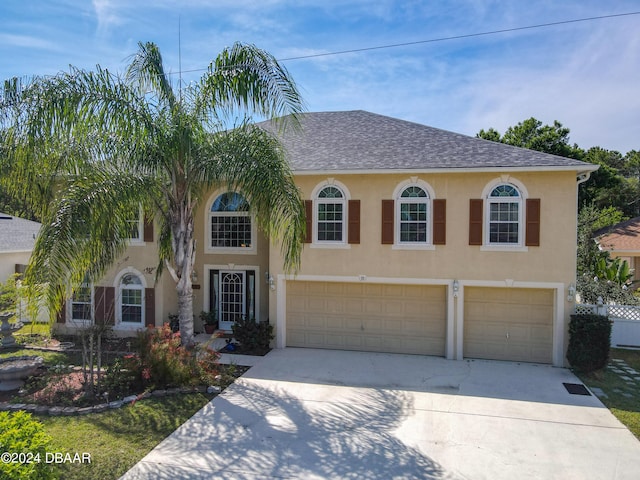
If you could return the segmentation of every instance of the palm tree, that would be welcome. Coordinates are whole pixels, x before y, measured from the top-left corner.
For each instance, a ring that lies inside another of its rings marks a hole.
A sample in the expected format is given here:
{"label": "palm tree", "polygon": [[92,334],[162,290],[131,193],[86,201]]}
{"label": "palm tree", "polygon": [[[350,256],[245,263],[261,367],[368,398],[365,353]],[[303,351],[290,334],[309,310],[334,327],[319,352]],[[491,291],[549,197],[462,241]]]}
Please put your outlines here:
{"label": "palm tree", "polygon": [[[266,236],[280,240],[286,269],[295,270],[299,264],[304,230],[304,206],[280,144],[274,136],[252,124],[252,116],[295,121],[304,106],[293,79],[272,55],[254,46],[239,43],[222,51],[198,82],[175,91],[165,71],[159,50],[154,43],[140,43],[138,52],[132,57],[124,76],[117,76],[98,66],[94,72],[74,69],[49,78],[36,78],[20,86],[20,82],[5,82],[0,119],[4,140],[4,159],[10,163],[10,174],[3,180],[13,193],[38,205],[43,224],[26,276],[26,283],[42,285],[45,301],[53,313],[59,310],[68,288],[77,289],[86,279],[97,281],[127,248],[132,215],[141,206],[146,215],[153,215],[160,230],[158,274],[166,270],[175,281],[182,343],[190,343],[193,336],[193,293],[191,276],[195,259],[194,214],[208,189],[222,187],[242,192]],[[236,118],[233,128],[226,128],[231,118]]]}

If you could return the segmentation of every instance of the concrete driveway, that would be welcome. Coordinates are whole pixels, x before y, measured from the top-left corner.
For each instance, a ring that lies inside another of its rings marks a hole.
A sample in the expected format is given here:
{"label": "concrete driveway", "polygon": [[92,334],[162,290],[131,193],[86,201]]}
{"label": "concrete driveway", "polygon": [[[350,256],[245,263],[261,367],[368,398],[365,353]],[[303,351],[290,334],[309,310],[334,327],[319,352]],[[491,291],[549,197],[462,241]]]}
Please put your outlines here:
{"label": "concrete driveway", "polygon": [[581,383],[568,370],[539,365],[486,361],[453,361],[432,357],[288,348],[271,352],[225,392],[213,400],[139,462],[122,479],[267,479],[271,478],[298,479],[410,479],[634,479],[640,478],[640,443],[594,396],[570,395],[562,383]]}

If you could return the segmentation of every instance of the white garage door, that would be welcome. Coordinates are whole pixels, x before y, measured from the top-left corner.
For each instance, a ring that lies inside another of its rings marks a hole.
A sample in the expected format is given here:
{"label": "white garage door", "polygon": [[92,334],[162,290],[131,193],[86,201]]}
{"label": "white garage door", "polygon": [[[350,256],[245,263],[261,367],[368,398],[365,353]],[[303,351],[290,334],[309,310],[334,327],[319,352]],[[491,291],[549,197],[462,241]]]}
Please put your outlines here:
{"label": "white garage door", "polygon": [[446,319],[446,290],[444,286],[425,286],[292,281],[287,283],[286,326],[287,346],[420,354],[445,356]]}
{"label": "white garage door", "polygon": [[554,300],[554,291],[547,289],[534,289],[467,287],[464,292],[464,357],[477,358],[545,363],[552,363]]}

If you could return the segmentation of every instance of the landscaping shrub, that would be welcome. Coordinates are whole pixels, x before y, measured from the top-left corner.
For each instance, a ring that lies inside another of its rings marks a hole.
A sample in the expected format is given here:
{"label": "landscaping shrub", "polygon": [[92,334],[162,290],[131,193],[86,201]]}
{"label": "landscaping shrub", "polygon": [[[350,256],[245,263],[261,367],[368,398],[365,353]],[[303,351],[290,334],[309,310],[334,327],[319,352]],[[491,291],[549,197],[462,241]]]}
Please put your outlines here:
{"label": "landscaping shrub", "polygon": [[166,323],[161,328],[150,327],[139,334],[139,353],[135,355],[126,355],[123,360],[125,369],[134,373],[134,377],[141,387],[151,387],[160,388],[170,386],[178,386],[211,383],[217,372],[219,354],[214,350],[208,347],[200,348],[196,347],[188,348],[181,345],[180,334],[172,332],[170,325]]}
{"label": "landscaping shrub", "polygon": [[57,474],[53,469],[51,464],[46,463],[46,453],[53,451],[50,447],[51,438],[45,433],[43,425],[38,421],[32,418],[31,414],[23,411],[15,412],[0,412],[0,450],[6,457],[6,452],[15,456],[15,461],[10,457],[0,462],[0,478],[8,480],[46,480],[58,478]]}
{"label": "landscaping shrub", "polygon": [[588,373],[605,367],[608,360],[610,348],[611,323],[607,316],[592,314],[576,314],[571,316],[569,328],[569,345],[567,353],[567,358],[572,367],[582,372]]}
{"label": "landscaping shrub", "polygon": [[269,350],[269,346],[270,342],[273,338],[273,326],[266,322],[256,322],[255,319],[250,319],[240,318],[232,326],[233,336],[241,345],[245,349],[265,353]]}
{"label": "landscaping shrub", "polygon": [[122,359],[118,358],[112,364],[108,366],[103,376],[101,386],[103,391],[106,392],[110,400],[121,399],[133,393],[139,393],[141,386],[138,380],[137,366],[136,368],[137,361],[133,360],[130,364],[135,368],[126,368],[126,365],[133,356],[128,355]]}

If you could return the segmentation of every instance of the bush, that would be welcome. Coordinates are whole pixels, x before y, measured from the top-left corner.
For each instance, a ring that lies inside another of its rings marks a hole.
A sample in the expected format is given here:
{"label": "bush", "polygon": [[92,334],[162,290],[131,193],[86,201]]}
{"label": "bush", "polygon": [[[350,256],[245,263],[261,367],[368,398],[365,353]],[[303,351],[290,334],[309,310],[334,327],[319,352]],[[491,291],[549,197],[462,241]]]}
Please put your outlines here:
{"label": "bush", "polygon": [[239,319],[232,325],[232,329],[234,337],[241,345],[244,349],[264,353],[268,352],[270,342],[273,338],[273,326],[266,322],[256,322],[255,319]]}
{"label": "bush", "polygon": [[571,316],[569,328],[569,345],[567,353],[567,358],[572,367],[579,371],[588,373],[605,367],[609,358],[611,329],[611,323],[607,316],[592,314],[576,314]]}
{"label": "bush", "polygon": [[31,414],[23,411],[14,412],[0,412],[0,451],[22,456],[16,458],[15,462],[0,462],[0,478],[10,480],[45,480],[58,478],[57,474],[52,468],[51,464],[46,464],[46,453],[53,451],[50,447],[51,438],[44,431],[43,424],[32,418]]}
{"label": "bush", "polygon": [[[108,394],[108,398],[112,400],[124,398],[134,392],[137,393],[136,389],[140,389],[140,384],[138,374],[136,370],[130,370],[125,368],[125,364],[129,358],[134,358],[134,355],[127,355],[124,359],[117,358],[112,364],[107,367],[101,382],[101,389]],[[131,363],[136,364],[135,360]]]}
{"label": "bush", "polygon": [[137,355],[128,355],[123,358],[123,366],[126,371],[133,372],[134,382],[145,388],[150,387],[161,388],[169,386],[178,386],[200,384],[210,384],[217,373],[217,369],[219,354],[211,348],[188,348],[181,345],[180,334],[172,332],[170,325],[166,323],[162,327],[158,328],[151,327],[139,334],[139,351]]}

